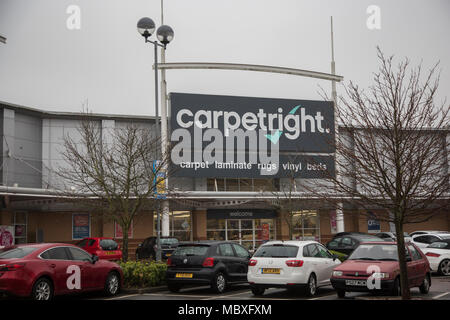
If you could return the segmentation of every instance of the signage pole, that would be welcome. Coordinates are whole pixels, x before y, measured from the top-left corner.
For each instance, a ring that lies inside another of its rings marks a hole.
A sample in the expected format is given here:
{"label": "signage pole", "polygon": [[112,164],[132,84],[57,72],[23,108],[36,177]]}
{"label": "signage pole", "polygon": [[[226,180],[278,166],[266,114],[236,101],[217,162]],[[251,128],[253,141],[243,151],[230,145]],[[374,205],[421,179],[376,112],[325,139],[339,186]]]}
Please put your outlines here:
{"label": "signage pole", "polygon": [[[342,201],[336,204],[336,226],[337,232],[344,232],[344,224],[343,205]],[[332,80],[332,97],[334,104],[335,131],[335,144],[337,143],[337,139],[339,132],[337,116],[337,98],[336,85],[336,81]],[[332,56],[331,67],[331,74],[335,76],[335,73],[334,44],[333,22],[333,18],[331,15],[331,52]],[[335,169],[336,179],[339,179],[339,171],[337,159],[337,150],[335,153]]]}
{"label": "signage pole", "polygon": [[[168,179],[167,179],[168,161],[169,157],[167,153],[168,147],[167,138],[168,134],[167,105],[166,73],[165,69],[161,69],[161,144],[162,158],[163,162],[162,171],[166,173],[165,182],[166,191],[168,188]],[[162,199],[162,236],[169,236],[169,201],[166,199]],[[165,63],[165,46],[161,50],[161,63]],[[163,0],[161,0],[161,25],[165,24],[164,23],[163,8]]]}

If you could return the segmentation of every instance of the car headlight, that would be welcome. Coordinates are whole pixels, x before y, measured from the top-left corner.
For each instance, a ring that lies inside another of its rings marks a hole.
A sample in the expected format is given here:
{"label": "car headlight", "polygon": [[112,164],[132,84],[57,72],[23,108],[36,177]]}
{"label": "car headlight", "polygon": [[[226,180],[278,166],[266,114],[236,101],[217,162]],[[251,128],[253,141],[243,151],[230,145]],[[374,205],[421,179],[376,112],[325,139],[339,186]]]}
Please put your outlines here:
{"label": "car headlight", "polygon": [[333,271],[333,276],[339,277],[343,275],[343,272],[341,271]]}
{"label": "car headlight", "polygon": [[376,272],[372,274],[372,278],[377,279],[384,279],[389,278],[389,273],[386,273]]}

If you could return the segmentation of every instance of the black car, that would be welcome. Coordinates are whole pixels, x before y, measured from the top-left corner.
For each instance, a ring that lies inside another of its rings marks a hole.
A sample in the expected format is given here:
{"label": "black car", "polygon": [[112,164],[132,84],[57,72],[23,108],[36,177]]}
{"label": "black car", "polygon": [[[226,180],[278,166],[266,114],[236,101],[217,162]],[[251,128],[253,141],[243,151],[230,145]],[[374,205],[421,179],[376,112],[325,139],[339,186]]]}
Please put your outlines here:
{"label": "black car", "polygon": [[[156,246],[157,236],[152,236],[147,238],[140,244],[136,250],[136,260],[143,259],[156,259],[156,255],[157,245]],[[161,249],[161,255],[164,260],[170,257],[174,250],[178,247],[179,243],[178,239],[173,237],[160,237]]]}
{"label": "black car", "polygon": [[230,284],[247,282],[248,263],[251,255],[245,248],[235,243],[226,241],[214,242],[205,241],[196,243],[184,243],[179,245],[167,262],[168,266],[166,273],[166,279],[169,290],[173,292],[178,292],[182,286],[189,285],[210,285],[213,290],[217,293],[223,293]]}
{"label": "black car", "polygon": [[328,250],[335,251],[343,254],[348,255],[362,242],[377,241],[382,241],[384,240],[374,235],[359,233],[346,233],[333,238],[330,242],[328,242],[326,246]]}

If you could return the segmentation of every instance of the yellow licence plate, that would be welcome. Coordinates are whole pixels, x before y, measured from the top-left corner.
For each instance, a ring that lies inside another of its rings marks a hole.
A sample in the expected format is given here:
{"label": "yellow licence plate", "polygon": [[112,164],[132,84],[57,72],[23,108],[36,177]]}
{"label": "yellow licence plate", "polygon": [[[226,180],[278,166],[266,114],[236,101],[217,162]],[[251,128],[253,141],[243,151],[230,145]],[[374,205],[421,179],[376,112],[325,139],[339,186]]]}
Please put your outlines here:
{"label": "yellow licence plate", "polygon": [[177,273],[176,276],[176,278],[192,278],[193,276],[193,274],[191,273]]}
{"label": "yellow licence plate", "polygon": [[113,255],[117,253],[113,251],[112,251],[106,251],[105,253],[108,255]]}
{"label": "yellow licence plate", "polygon": [[263,268],[262,271],[263,274],[280,274],[280,269],[278,268]]}

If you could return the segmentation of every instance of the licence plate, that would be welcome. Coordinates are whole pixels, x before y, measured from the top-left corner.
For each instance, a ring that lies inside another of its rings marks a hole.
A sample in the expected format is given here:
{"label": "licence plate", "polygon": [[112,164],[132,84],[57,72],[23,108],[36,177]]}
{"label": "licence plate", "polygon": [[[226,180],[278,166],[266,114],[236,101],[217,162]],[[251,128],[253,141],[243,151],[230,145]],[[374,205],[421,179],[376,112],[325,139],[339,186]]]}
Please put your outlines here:
{"label": "licence plate", "polygon": [[191,273],[177,273],[176,276],[176,278],[192,278],[193,276],[193,274]]}
{"label": "licence plate", "polygon": [[105,251],[106,255],[113,255],[117,253],[113,251],[106,251],[106,253]]}
{"label": "licence plate", "polygon": [[345,283],[346,285],[353,286],[366,286],[367,284],[366,280],[346,280]]}
{"label": "licence plate", "polygon": [[263,268],[262,271],[263,274],[280,274],[280,269],[278,268]]}

